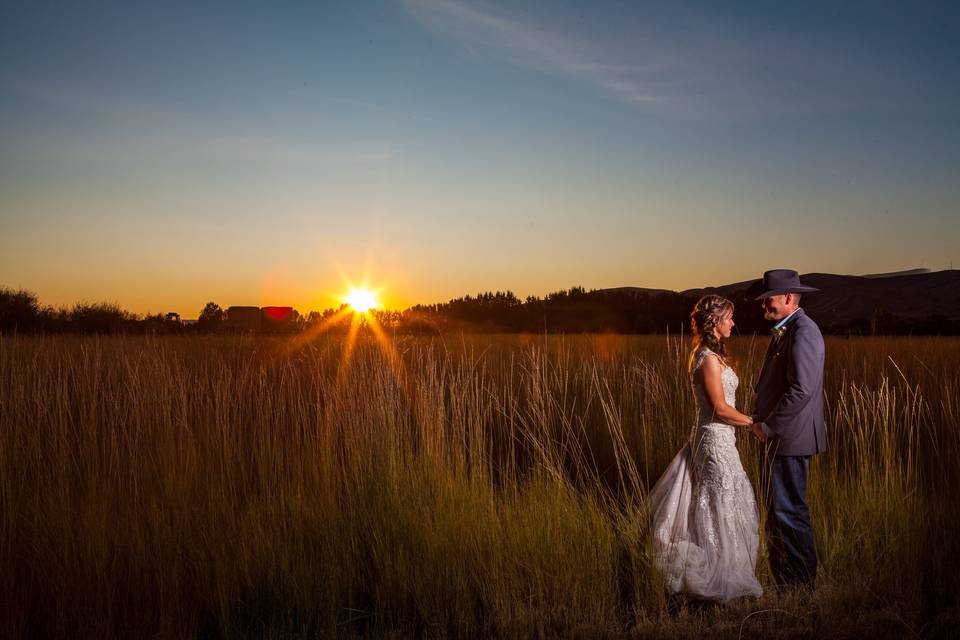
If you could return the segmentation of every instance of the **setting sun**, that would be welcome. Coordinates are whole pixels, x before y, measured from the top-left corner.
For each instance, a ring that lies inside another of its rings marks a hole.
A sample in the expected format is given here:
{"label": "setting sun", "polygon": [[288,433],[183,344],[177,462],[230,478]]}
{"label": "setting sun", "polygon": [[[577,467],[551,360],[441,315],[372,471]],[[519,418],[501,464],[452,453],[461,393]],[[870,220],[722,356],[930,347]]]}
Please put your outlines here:
{"label": "setting sun", "polygon": [[375,295],[372,291],[364,288],[353,288],[345,298],[345,302],[354,310],[361,313],[365,313],[372,308],[376,308],[378,305]]}

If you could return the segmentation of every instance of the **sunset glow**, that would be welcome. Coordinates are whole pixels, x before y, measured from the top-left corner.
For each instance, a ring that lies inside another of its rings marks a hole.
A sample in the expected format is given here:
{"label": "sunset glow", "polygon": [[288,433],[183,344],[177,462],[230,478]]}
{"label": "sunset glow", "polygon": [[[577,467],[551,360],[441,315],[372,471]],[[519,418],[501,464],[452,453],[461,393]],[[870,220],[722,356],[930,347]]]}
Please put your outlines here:
{"label": "sunset glow", "polygon": [[361,313],[367,313],[370,309],[378,307],[378,303],[375,294],[367,288],[353,288],[345,298],[345,302],[355,311]]}
{"label": "sunset glow", "polygon": [[960,262],[957,214],[960,137],[957,133],[960,11],[951,2],[929,11],[910,4],[873,11],[858,3],[785,3],[601,3],[586,14],[577,3],[422,0],[363,3],[296,2],[282,12],[226,2],[231,19],[204,3],[135,3],[104,0],[94,3],[5,3],[0,24],[0,286],[31,290],[48,306],[69,308],[80,301],[110,301],[137,315],[173,312],[195,320],[206,305],[290,307],[304,317],[341,307],[349,290],[344,273],[377,295],[355,308],[403,310],[497,290],[538,298],[575,286],[596,289],[631,287],[680,291],[757,279],[766,269],[787,266],[803,273],[871,274],[920,268],[949,269]]}

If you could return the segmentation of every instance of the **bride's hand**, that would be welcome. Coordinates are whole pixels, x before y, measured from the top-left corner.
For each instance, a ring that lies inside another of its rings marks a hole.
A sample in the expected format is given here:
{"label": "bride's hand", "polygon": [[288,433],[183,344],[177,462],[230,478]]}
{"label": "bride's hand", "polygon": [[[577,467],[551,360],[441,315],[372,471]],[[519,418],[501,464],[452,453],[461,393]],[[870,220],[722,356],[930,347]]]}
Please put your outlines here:
{"label": "bride's hand", "polygon": [[759,442],[764,443],[768,440],[768,436],[763,432],[761,424],[762,423],[754,422],[747,428],[750,432]]}

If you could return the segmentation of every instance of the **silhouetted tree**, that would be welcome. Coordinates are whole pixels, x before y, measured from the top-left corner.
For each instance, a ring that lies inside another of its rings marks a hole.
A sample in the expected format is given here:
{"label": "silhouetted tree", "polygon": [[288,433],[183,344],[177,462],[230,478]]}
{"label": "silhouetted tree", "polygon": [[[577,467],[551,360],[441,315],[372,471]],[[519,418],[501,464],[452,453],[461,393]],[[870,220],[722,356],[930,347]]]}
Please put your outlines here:
{"label": "silhouetted tree", "polygon": [[199,315],[197,323],[197,329],[201,332],[207,333],[216,332],[222,329],[225,318],[225,314],[222,308],[213,301],[207,303]]}
{"label": "silhouetted tree", "polygon": [[61,307],[55,309],[51,306],[46,306],[40,309],[39,318],[39,331],[54,333],[61,333],[71,331],[70,313],[68,309]]}
{"label": "silhouetted tree", "polygon": [[5,288],[0,288],[0,332],[31,332],[41,329],[41,310],[37,296],[33,293],[22,289],[15,291]]}
{"label": "silhouetted tree", "polygon": [[137,321],[137,317],[126,312],[115,303],[102,303],[79,303],[74,306],[69,313],[70,328],[81,333],[120,333],[134,329]]}

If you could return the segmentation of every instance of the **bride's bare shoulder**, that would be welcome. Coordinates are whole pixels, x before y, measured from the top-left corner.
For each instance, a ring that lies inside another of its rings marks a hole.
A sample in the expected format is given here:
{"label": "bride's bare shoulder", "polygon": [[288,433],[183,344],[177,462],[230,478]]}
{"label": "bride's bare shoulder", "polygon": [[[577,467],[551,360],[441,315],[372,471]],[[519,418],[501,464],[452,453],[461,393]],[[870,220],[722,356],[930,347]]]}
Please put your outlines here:
{"label": "bride's bare shoulder", "polygon": [[692,374],[695,380],[716,375],[719,376],[725,366],[720,356],[712,351],[708,350],[703,350],[695,355],[694,363]]}
{"label": "bride's bare shoulder", "polygon": [[725,364],[721,356],[713,352],[707,352],[703,358],[701,368],[710,373],[720,373],[724,367],[725,369]]}

